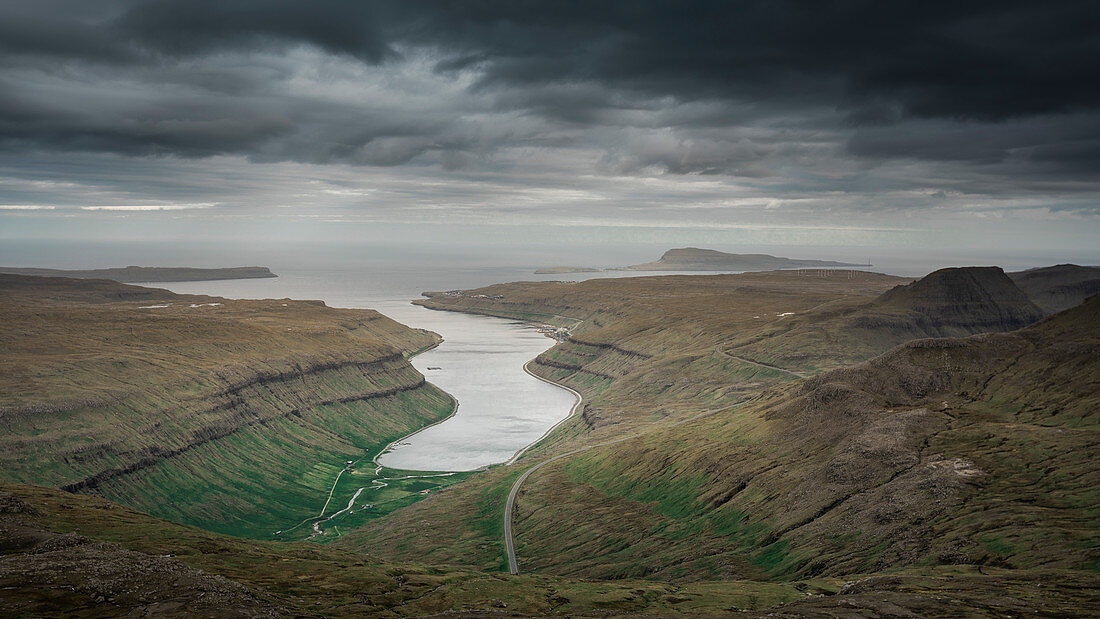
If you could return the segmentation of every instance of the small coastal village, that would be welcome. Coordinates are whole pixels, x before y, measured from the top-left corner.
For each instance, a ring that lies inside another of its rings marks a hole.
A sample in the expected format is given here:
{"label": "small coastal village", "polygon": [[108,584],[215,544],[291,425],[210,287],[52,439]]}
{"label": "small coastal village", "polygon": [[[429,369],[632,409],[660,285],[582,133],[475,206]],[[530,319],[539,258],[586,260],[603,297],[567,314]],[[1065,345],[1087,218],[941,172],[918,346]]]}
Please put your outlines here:
{"label": "small coastal village", "polygon": [[542,324],[537,327],[537,331],[559,341],[564,341],[568,339],[570,335],[568,328],[564,327],[558,327],[546,324]]}
{"label": "small coastal village", "polygon": [[[565,327],[560,327],[548,324],[537,324],[536,328],[538,332],[554,339],[560,342],[566,341],[570,335],[569,329]],[[446,297],[464,297],[482,299],[500,300],[504,298],[504,295],[491,295],[481,294],[467,295],[466,291],[458,290],[452,290],[442,293]]]}

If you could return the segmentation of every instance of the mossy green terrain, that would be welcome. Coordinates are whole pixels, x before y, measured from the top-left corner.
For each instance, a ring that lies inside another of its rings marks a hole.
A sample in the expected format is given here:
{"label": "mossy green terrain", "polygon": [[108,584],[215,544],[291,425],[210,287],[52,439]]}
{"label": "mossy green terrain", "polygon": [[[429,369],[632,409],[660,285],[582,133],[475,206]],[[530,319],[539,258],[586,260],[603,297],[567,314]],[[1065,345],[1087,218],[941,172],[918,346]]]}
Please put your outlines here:
{"label": "mossy green terrain", "polygon": [[[522,571],[597,579],[645,578],[678,583],[733,579],[769,581],[967,566],[982,570],[1003,569],[1023,577],[1049,571],[1090,574],[1096,567],[1096,410],[1100,407],[1099,298],[1022,330],[957,338],[912,340],[913,335],[994,331],[999,322],[1031,322],[1039,314],[1015,289],[997,290],[1006,280],[1000,270],[948,274],[949,278],[979,280],[960,294],[943,282],[884,295],[900,281],[870,274],[836,275],[799,283],[798,273],[604,280],[575,283],[516,283],[424,300],[429,307],[512,316],[533,315],[578,319],[571,338],[538,358],[532,370],[583,392],[584,411],[526,454],[516,466],[495,469],[371,524],[341,542],[349,547],[378,546],[383,556],[504,569],[500,524],[507,490],[523,470],[553,454],[636,433],[636,438],[588,450],[539,469],[522,487],[514,514],[517,553]],[[799,366],[790,352],[762,359],[764,349],[731,348],[730,341],[769,337],[792,350],[811,350],[816,361]],[[706,411],[718,412],[671,426]]]}
{"label": "mossy green terrain", "polygon": [[[452,398],[427,383],[405,358],[438,342],[434,334],[406,327],[370,310],[333,310],[319,302],[283,300],[242,301],[182,295],[99,280],[74,280],[6,275],[0,282],[0,337],[5,353],[0,360],[0,423],[4,428],[0,464],[7,481],[52,485],[76,492],[96,494],[168,519],[226,533],[267,538],[319,513],[348,460],[374,475],[372,457],[390,442],[451,414]],[[345,482],[332,493],[331,505],[346,505],[356,488]]]}
{"label": "mossy green terrain", "polygon": [[511,577],[456,568],[382,562],[369,556],[312,544],[242,540],[160,520],[101,499],[69,494],[52,489],[2,484],[0,488],[0,611],[6,616],[115,616],[129,612],[159,616],[416,616],[447,612],[490,612],[507,616],[576,613],[596,609],[605,614],[641,613],[686,616],[710,615],[731,609],[758,609],[804,598],[808,593],[835,593],[841,583],[827,579],[795,583],[734,582],[683,587],[643,581],[584,582],[541,576]]}
{"label": "mossy green terrain", "polygon": [[[572,336],[529,364],[531,371],[582,392],[583,409],[512,465],[447,477],[375,468],[370,458],[390,440],[449,414],[452,403],[404,364],[404,357],[435,339],[367,312],[349,312],[289,300],[241,302],[87,283],[3,294],[19,320],[3,336],[21,356],[7,366],[3,423],[16,424],[7,439],[17,482],[52,474],[47,483],[107,496],[211,530],[271,537],[274,527],[245,529],[273,514],[286,521],[276,542],[243,540],[161,521],[96,498],[25,486],[5,486],[15,498],[0,497],[0,601],[6,614],[181,614],[405,616],[445,613],[469,616],[585,615],[708,616],[739,610],[782,616],[1096,615],[1098,604],[1096,414],[1100,401],[1100,297],[1017,331],[959,337],[1032,321],[1041,313],[997,270],[961,270],[902,288],[909,280],[859,272],[812,276],[791,272],[501,285],[427,299],[428,306],[569,326]],[[521,575],[508,576],[502,536],[505,498],[516,479],[533,464],[582,446],[588,449],[540,468],[523,484],[513,516]],[[169,485],[207,520],[181,518],[184,505],[162,506],[159,485]],[[258,519],[230,523],[224,515],[246,513],[253,498]]]}
{"label": "mossy green terrain", "polygon": [[1096,575],[1064,571],[1032,571],[1024,578],[1011,569],[958,566],[914,569],[882,576],[862,576],[843,581],[829,577],[793,582],[719,581],[673,584],[644,580],[589,581],[534,574],[515,576],[480,572],[457,567],[389,562],[323,545],[245,540],[163,521],[96,497],[73,495],[49,488],[0,484],[0,614],[13,617],[70,616],[350,617],[449,616],[483,617],[560,616],[723,616],[739,611],[750,616],[833,616],[857,613],[862,616],[912,614],[941,617],[1043,612],[1046,616],[1086,616],[1099,610]]}
{"label": "mossy green terrain", "polygon": [[[571,327],[571,338],[536,358],[528,367],[536,374],[579,390],[586,398],[581,412],[525,454],[522,462],[532,462],[570,447],[612,439],[757,397],[765,388],[798,380],[796,375],[725,355],[720,347],[738,334],[765,330],[789,320],[788,312],[814,313],[824,307],[866,304],[893,287],[911,280],[872,273],[835,271],[831,277],[803,276],[794,271],[710,276],[672,276],[593,280],[582,282],[524,282],[496,285],[456,295],[432,294],[420,303],[432,308],[488,314]],[[461,489],[436,496],[354,533],[340,543],[379,546],[388,557],[460,563],[498,570],[504,563],[500,526],[501,508],[511,484],[522,471],[516,467],[492,469],[464,483]],[[419,526],[421,520],[440,524],[432,527]]]}

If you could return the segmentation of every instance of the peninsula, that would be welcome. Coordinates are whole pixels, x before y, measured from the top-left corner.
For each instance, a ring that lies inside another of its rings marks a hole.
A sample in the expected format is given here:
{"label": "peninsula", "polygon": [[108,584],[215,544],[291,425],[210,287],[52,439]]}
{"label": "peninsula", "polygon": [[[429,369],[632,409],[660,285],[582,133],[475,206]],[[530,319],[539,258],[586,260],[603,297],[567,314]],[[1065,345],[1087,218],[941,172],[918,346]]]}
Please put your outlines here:
{"label": "peninsula", "polygon": [[66,270],[33,268],[0,267],[0,273],[7,274],[84,279],[106,279],[123,283],[142,282],[169,282],[269,278],[278,277],[267,267],[251,266],[220,268],[160,267],[127,266],[120,268],[77,270]]}
{"label": "peninsula", "polygon": [[757,271],[798,268],[828,268],[867,267],[871,265],[819,260],[809,260],[793,259],[765,254],[739,254],[727,253],[714,250],[691,247],[667,250],[658,261],[625,267],[621,270],[640,271]]}
{"label": "peninsula", "polygon": [[556,266],[554,267],[546,267],[537,269],[534,273],[537,274],[558,274],[577,273],[598,272],[602,269],[587,267]]}

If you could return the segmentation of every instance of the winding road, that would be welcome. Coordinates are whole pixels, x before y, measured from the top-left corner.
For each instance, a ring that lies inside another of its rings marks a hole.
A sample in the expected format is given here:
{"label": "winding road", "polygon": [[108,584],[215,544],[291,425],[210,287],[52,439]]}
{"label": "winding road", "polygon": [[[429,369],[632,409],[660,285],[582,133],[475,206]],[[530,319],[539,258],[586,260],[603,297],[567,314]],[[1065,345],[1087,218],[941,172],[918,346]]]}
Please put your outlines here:
{"label": "winding road", "polygon": [[716,353],[732,359],[763,368],[781,372],[789,374],[799,378],[806,378],[810,374],[790,370],[776,366],[756,361],[728,353],[722,349],[722,345],[718,345],[715,349]]}
{"label": "winding road", "polygon": [[[519,574],[519,568],[514,549],[512,516],[513,516],[515,500],[523,483],[530,475],[543,466],[576,454],[596,448],[623,442],[643,436],[662,429],[672,428],[713,414],[739,406],[749,400],[745,400],[734,404],[704,412],[673,423],[656,426],[646,431],[582,447],[544,460],[527,469],[514,483],[507,498],[504,517],[504,534],[506,551],[510,574]],[[573,390],[538,376],[542,380],[569,390],[577,395],[578,399],[572,411],[578,410],[582,400],[580,394]],[[572,418],[572,413],[567,419]]]}
{"label": "winding road", "polygon": [[[507,498],[504,517],[504,538],[510,574],[519,574],[519,569],[514,549],[512,517],[514,512],[515,501],[522,485],[530,475],[542,467],[561,459],[595,448],[619,443],[639,437],[661,429],[670,428],[738,406],[749,400],[745,400],[735,404],[701,413],[683,420],[654,427],[647,431],[579,448],[544,460],[527,469],[514,483]],[[538,379],[568,390],[575,395],[577,399],[568,416],[550,429],[537,441],[517,452],[505,465],[511,465],[525,452],[548,435],[555,429],[573,417],[581,406],[582,398],[580,393],[570,388],[534,374],[525,363],[524,371]],[[721,344],[715,347],[716,353],[729,358],[763,368],[781,372],[800,378],[807,378],[809,374],[786,369],[730,354],[724,351]]]}

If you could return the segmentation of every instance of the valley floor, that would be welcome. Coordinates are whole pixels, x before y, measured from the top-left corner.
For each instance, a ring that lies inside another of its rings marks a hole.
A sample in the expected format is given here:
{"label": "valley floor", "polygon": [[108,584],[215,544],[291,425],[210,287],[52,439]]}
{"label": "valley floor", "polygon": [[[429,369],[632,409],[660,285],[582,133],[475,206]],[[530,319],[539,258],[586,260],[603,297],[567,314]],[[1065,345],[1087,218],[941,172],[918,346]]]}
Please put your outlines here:
{"label": "valley floor", "polygon": [[[37,282],[16,282],[0,300],[21,317],[0,334],[11,343],[3,413],[8,481],[65,484],[69,491],[9,483],[0,485],[0,613],[16,616],[194,615],[225,616],[715,616],[736,612],[765,616],[1095,616],[1100,613],[1097,531],[1096,411],[1100,408],[1100,296],[1047,318],[999,269],[940,271],[916,282],[870,273],[806,278],[795,272],[509,284],[426,299],[427,306],[567,326],[571,335],[527,365],[530,372],[577,394],[575,413],[507,464],[470,474],[434,475],[383,469],[363,458],[413,430],[446,417],[454,404],[407,365],[406,357],[434,339],[370,312],[336,311],[306,302],[242,302],[91,283],[42,291]],[[243,529],[249,509],[298,515],[279,533]],[[243,499],[274,485],[262,503],[244,506]],[[257,542],[223,532],[284,540]],[[273,356],[273,341],[291,353]],[[190,311],[210,312],[197,323]]]}

